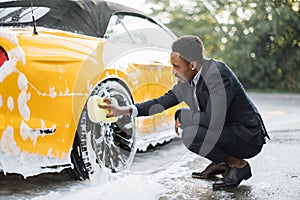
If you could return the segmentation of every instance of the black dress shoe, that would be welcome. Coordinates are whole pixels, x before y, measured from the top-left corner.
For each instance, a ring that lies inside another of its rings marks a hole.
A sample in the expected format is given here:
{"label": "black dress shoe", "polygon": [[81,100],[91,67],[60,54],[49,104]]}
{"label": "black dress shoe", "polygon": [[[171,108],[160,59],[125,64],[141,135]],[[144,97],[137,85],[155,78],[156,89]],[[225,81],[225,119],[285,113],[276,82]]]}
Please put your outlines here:
{"label": "black dress shoe", "polygon": [[237,187],[241,182],[242,180],[246,180],[250,178],[252,176],[251,171],[250,165],[247,162],[247,165],[245,167],[241,168],[230,168],[230,169],[221,182],[213,184],[213,189],[217,189],[218,190],[220,189],[233,188]]}
{"label": "black dress shoe", "polygon": [[206,167],[206,169],[201,172],[193,172],[192,175],[193,178],[204,179],[209,179],[216,178],[216,175],[220,174],[224,174],[227,173],[230,168],[226,163],[222,163],[216,164],[217,163],[212,163]]}

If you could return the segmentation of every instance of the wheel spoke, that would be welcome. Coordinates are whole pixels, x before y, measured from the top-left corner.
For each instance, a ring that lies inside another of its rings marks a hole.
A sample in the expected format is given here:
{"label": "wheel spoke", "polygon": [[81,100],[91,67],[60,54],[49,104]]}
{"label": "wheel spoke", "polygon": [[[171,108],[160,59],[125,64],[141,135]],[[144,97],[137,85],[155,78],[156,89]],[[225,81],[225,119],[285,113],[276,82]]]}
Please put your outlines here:
{"label": "wheel spoke", "polygon": [[116,142],[123,143],[121,144],[128,146],[126,147],[131,148],[133,144],[133,140],[131,139],[127,139],[121,136],[122,135],[114,134],[114,139]]}

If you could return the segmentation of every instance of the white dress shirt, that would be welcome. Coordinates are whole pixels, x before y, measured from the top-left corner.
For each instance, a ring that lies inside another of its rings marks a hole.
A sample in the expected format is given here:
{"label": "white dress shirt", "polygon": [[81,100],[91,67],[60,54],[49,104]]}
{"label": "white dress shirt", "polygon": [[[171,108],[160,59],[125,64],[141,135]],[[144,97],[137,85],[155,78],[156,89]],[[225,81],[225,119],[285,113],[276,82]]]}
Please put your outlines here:
{"label": "white dress shirt", "polygon": [[193,92],[195,104],[196,104],[198,111],[200,111],[199,103],[196,95],[196,88],[197,90],[196,86],[200,78],[201,70],[202,72],[202,66],[200,69],[194,77],[192,81],[191,80],[191,85],[194,91]]}

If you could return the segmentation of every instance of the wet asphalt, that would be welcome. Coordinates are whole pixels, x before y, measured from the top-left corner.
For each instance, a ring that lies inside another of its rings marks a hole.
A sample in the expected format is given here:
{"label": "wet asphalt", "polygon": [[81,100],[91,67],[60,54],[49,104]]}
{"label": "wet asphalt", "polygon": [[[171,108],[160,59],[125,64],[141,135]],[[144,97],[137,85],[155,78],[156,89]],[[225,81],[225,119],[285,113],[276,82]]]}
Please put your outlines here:
{"label": "wet asphalt", "polygon": [[253,177],[247,181],[243,182],[237,191],[230,192],[232,195],[237,197],[251,199],[271,199],[275,200],[292,199],[300,199],[300,95],[280,94],[251,94],[250,97],[257,106],[262,114],[267,129],[271,138],[263,148],[262,152],[254,158],[248,160],[251,164],[252,168]]}
{"label": "wet asphalt", "polygon": [[[250,93],[250,97],[254,102],[260,111],[265,124],[271,138],[263,148],[261,153],[257,156],[247,161],[251,164],[252,176],[249,180],[242,182],[238,188],[221,191],[213,191],[212,184],[214,180],[210,181],[195,179],[191,178],[191,173],[205,168],[209,161],[186,151],[180,140],[176,139],[167,145],[162,147],[155,151],[144,154],[138,154],[133,162],[132,171],[138,171],[144,169],[144,165],[148,166],[157,160],[156,155],[160,158],[167,157],[171,157],[180,152],[185,152],[180,159],[178,168],[174,169],[180,171],[173,173],[171,167],[164,169],[160,166],[170,166],[169,162],[178,162],[175,160],[169,159],[161,159],[160,165],[155,168],[148,176],[154,176],[160,173],[166,174],[165,178],[160,183],[166,188],[166,192],[157,196],[157,199],[161,200],[178,199],[182,200],[199,199],[259,199],[263,200],[267,199],[278,200],[300,200],[300,94],[266,94]],[[26,181],[20,175],[11,175],[5,176],[0,173],[0,199],[30,199],[49,194],[54,191],[65,194],[73,188],[84,187],[84,183],[73,181],[65,171],[58,175],[42,175],[28,178]],[[144,161],[147,156],[146,162]]]}
{"label": "wet asphalt", "polygon": [[[172,188],[169,193],[160,196],[159,200],[171,199],[170,196],[174,197],[174,193],[179,193],[174,199],[243,199],[298,200],[300,199],[300,94],[261,94],[251,93],[249,96],[257,106],[261,113],[267,129],[271,138],[264,146],[261,153],[255,157],[247,160],[250,163],[252,171],[252,177],[246,181],[242,181],[239,187],[234,189],[229,189],[221,191],[213,191],[212,184],[215,180],[210,181],[193,179],[190,174],[194,171],[200,171],[206,167],[209,162],[202,158],[196,157],[191,161],[186,163],[184,167],[190,171],[177,179],[184,183],[179,192]],[[165,180],[165,184],[171,184],[172,181],[169,182]]]}

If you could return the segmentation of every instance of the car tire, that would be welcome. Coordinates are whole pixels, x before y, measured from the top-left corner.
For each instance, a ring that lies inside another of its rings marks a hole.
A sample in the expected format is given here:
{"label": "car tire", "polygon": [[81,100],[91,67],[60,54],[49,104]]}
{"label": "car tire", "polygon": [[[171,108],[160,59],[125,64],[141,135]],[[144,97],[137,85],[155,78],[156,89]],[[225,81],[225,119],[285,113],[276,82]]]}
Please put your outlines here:
{"label": "car tire", "polygon": [[[135,139],[135,122],[133,117],[127,116],[120,116],[116,122],[110,123],[101,122],[97,123],[92,122],[88,117],[87,104],[86,104],[82,112],[77,129],[77,133],[74,142],[73,148],[71,154],[71,158],[74,166],[72,175],[80,179],[92,178],[90,177],[100,171],[103,166],[113,172],[118,172],[128,167],[131,163],[136,152]],[[123,83],[116,81],[106,81],[101,83],[95,88],[90,96],[97,95],[103,98],[113,99],[112,103],[117,101],[119,106],[126,106],[131,105],[133,101],[129,91],[124,85]]]}

